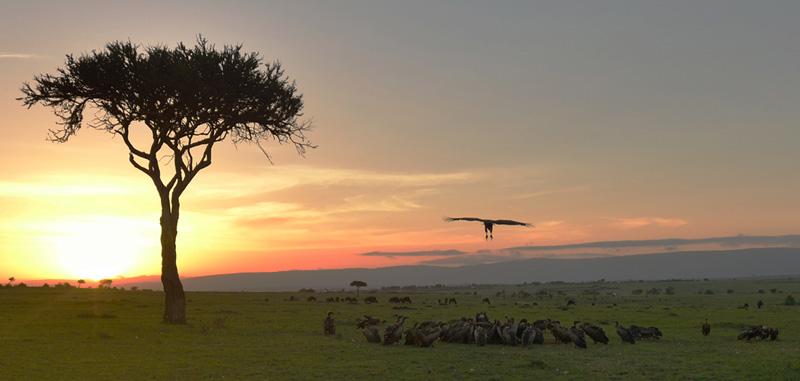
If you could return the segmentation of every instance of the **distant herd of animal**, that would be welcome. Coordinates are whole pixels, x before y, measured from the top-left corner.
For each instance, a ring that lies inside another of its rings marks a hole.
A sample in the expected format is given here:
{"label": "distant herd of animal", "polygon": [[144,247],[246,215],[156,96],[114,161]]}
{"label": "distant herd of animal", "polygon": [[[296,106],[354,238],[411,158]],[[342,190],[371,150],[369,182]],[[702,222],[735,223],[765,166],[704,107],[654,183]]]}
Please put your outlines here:
{"label": "distant herd of animal", "polygon": [[[555,343],[572,344],[577,348],[587,348],[586,335],[595,343],[608,344],[609,340],[605,332],[600,326],[587,322],[574,321],[569,329],[557,321],[549,319],[530,322],[525,319],[518,321],[513,317],[505,316],[505,323],[496,319],[490,320],[487,312],[477,312],[474,318],[463,317],[457,322],[448,326],[442,321],[430,321],[416,322],[407,330],[404,326],[407,316],[399,316],[396,322],[386,326],[382,336],[378,325],[387,322],[367,315],[357,325],[369,343],[389,345],[402,343],[422,347],[432,347],[436,341],[452,343],[475,344],[479,346],[490,344],[498,344],[525,347],[545,343],[544,332],[548,331],[552,334]],[[656,327],[624,326],[615,321],[615,331],[623,343],[635,344],[638,339],[659,340],[663,333]],[[779,328],[760,326],[744,326],[738,336],[738,340],[765,339],[778,340]],[[336,323],[332,316],[335,312],[328,312],[323,322],[323,334],[328,335],[336,335]],[[701,333],[706,336],[710,334],[711,328],[707,318],[701,328]]]}

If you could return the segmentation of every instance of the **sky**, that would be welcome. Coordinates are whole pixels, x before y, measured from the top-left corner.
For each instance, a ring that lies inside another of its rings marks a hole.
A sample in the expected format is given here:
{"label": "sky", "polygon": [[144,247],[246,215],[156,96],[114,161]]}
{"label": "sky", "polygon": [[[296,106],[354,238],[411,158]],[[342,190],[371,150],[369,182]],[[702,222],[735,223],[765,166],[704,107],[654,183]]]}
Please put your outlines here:
{"label": "sky", "polygon": [[[0,149],[0,277],[86,279],[160,274],[159,203],[152,181],[130,165],[122,139],[87,128],[62,145],[47,141],[48,130],[57,127],[53,111],[39,105],[26,109],[18,99],[22,84],[64,66],[65,57],[103,50],[108,41],[130,41],[143,46],[193,44],[199,34],[218,46],[241,44],[245,52],[258,52],[265,62],[279,61],[304,98],[304,116],[315,128],[306,135],[318,146],[301,157],[291,145],[266,145],[272,164],[257,147],[227,143],[215,147],[213,164],[201,172],[181,198],[177,266],[182,277],[229,273],[428,264],[454,266],[542,256],[574,257],[752,246],[799,246],[800,121],[800,3],[792,1],[354,1],[70,1],[0,1]],[[486,241],[480,222],[443,222],[444,216],[518,220],[534,226],[496,226],[493,240]]]}

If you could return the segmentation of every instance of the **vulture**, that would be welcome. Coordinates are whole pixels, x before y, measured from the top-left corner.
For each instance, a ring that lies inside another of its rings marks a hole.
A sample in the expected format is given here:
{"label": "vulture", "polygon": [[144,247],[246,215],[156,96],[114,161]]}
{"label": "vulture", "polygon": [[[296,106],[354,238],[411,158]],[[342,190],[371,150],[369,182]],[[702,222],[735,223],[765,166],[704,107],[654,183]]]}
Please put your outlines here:
{"label": "vulture", "polygon": [[521,340],[522,338],[523,333],[528,326],[529,324],[527,320],[523,318],[518,322],[517,327],[516,336],[518,340]]}
{"label": "vulture", "polygon": [[335,335],[335,332],[336,326],[335,322],[331,316],[334,312],[327,312],[327,316],[323,321],[323,329],[324,335]]}
{"label": "vulture", "polygon": [[530,324],[528,324],[524,330],[522,334],[522,346],[525,347],[535,344],[543,344],[544,340],[542,332],[540,329]]}
{"label": "vulture", "polygon": [[484,326],[487,330],[488,339],[488,343],[497,344],[505,344],[505,340],[503,337],[503,329],[505,329],[506,324],[501,324],[496,318],[488,328]]}
{"label": "vulture", "polygon": [[386,328],[384,335],[383,345],[390,345],[395,343],[399,343],[399,341],[402,337],[404,328],[403,325],[404,321],[409,318],[406,316],[398,316],[398,322],[391,325]]}
{"label": "vulture", "polygon": [[381,319],[374,318],[368,315],[363,315],[366,319],[360,322],[357,326],[359,328],[363,328],[368,325],[377,325],[381,323]]}
{"label": "vulture", "polygon": [[533,326],[537,328],[541,331],[548,329],[550,323],[549,320],[551,319],[545,320],[541,320],[541,319],[532,323]]}
{"label": "vulture", "polygon": [[506,316],[507,322],[504,326],[502,330],[502,337],[506,345],[517,346],[518,342],[517,335],[518,325],[513,317]]}
{"label": "vulture", "polygon": [[641,336],[642,328],[637,325],[631,325],[627,328],[632,335],[635,341],[641,338]]}
{"label": "vulture", "polygon": [[436,321],[428,320],[420,323],[419,324],[419,328],[423,330],[429,330],[440,326],[444,324],[443,323],[442,321]]}
{"label": "vulture", "polygon": [[381,343],[381,338],[380,333],[378,327],[372,324],[367,324],[362,327],[363,329],[363,333],[369,343]]}
{"label": "vulture", "polygon": [[464,324],[462,324],[456,332],[451,338],[451,342],[458,342],[466,344],[471,343],[474,339],[474,332],[475,326],[474,322],[472,318],[467,318]]}
{"label": "vulture", "polygon": [[419,329],[420,331],[419,324],[420,323],[415,323],[410,329],[406,330],[405,331],[405,340],[404,344],[407,345],[417,345],[416,343],[416,339]]}
{"label": "vulture", "polygon": [[552,321],[548,323],[548,328],[551,332],[555,339],[554,343],[562,343],[567,344],[573,342],[572,339],[569,335],[567,329],[560,325],[560,322],[556,321]]}
{"label": "vulture", "polygon": [[481,325],[476,325],[474,332],[474,337],[475,341],[478,346],[484,346],[487,344],[488,340],[488,334],[486,329]]}
{"label": "vulture", "polygon": [[437,340],[438,342],[442,330],[443,322],[440,322],[433,326],[425,326],[422,324],[415,330],[414,335],[414,341],[416,346],[421,347],[432,347]]}
{"label": "vulture", "polygon": [[472,319],[470,318],[462,317],[458,322],[449,327],[443,336],[443,341],[451,343],[467,343],[469,340],[468,336],[471,331]]}
{"label": "vulture", "polygon": [[[769,328],[764,326],[758,325],[760,326],[747,327],[749,326],[743,326],[739,334],[738,339],[741,340],[745,339],[750,340],[751,338],[764,339],[770,336]],[[777,339],[777,331],[775,334],[775,339]]]}
{"label": "vulture", "polygon": [[637,338],[642,339],[646,338],[649,339],[659,339],[662,337],[662,333],[657,327],[651,326],[652,327],[641,328],[638,335],[637,334]]}
{"label": "vulture", "polygon": [[482,222],[484,225],[486,237],[485,235],[485,240],[494,239],[492,234],[494,225],[512,225],[531,226],[531,224],[527,223],[510,220],[493,220],[470,217],[462,217],[456,218],[448,217],[444,217],[444,222],[463,221],[475,221]]}
{"label": "vulture", "polygon": [[710,330],[711,328],[709,323],[708,322],[708,317],[707,319],[706,317],[705,322],[702,326],[702,333],[704,336],[708,336],[710,334]]}
{"label": "vulture", "polygon": [[[599,342],[607,345],[609,340],[602,328],[596,325],[592,324],[588,322],[584,322],[580,327],[594,342],[595,344]],[[576,324],[578,323],[576,320]]]}
{"label": "vulture", "polygon": [[749,340],[752,338],[761,338],[762,334],[762,326],[757,326],[751,327],[747,326],[743,326],[738,336],[738,340],[741,340],[745,339]]}
{"label": "vulture", "polygon": [[632,344],[635,344],[635,336],[633,332],[628,328],[620,325],[618,321],[615,324],[617,334],[618,334],[623,342],[628,342]]}
{"label": "vulture", "polygon": [[767,328],[767,330],[766,330],[768,335],[771,340],[778,340],[779,330],[778,328]]}
{"label": "vulture", "polygon": [[570,338],[572,342],[576,347],[585,349],[587,348],[587,344],[585,339],[584,332],[580,329],[573,325],[567,332],[568,337]]}

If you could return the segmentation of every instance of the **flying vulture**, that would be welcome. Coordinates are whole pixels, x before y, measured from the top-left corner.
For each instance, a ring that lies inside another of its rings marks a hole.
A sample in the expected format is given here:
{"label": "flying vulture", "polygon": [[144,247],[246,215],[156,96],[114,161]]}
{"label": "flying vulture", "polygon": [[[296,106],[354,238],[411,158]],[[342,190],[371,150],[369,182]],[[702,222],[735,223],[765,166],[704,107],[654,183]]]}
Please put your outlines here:
{"label": "flying vulture", "polygon": [[483,223],[484,225],[486,235],[485,240],[493,239],[492,233],[494,225],[512,225],[531,226],[531,224],[527,223],[510,220],[493,220],[477,218],[469,217],[451,218],[453,217],[444,217],[444,222],[463,221],[478,221]]}

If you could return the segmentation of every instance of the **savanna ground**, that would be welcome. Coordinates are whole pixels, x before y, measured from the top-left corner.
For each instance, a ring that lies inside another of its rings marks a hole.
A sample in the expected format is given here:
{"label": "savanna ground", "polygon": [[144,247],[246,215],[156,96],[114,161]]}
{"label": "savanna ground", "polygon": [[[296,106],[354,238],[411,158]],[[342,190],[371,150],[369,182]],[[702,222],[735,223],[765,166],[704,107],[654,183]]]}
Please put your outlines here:
{"label": "savanna ground", "polygon": [[[0,287],[0,338],[4,352],[0,358],[0,379],[239,379],[282,380],[333,379],[373,380],[378,379],[430,379],[489,380],[537,379],[800,379],[800,306],[784,306],[786,296],[800,297],[800,282],[794,279],[732,280],[563,284],[559,283],[451,288],[417,288],[366,292],[362,289],[359,303],[325,302],[325,298],[355,296],[355,293],[234,293],[188,292],[188,324],[175,326],[160,324],[163,301],[162,292],[65,288]],[[477,311],[487,311],[490,318],[503,320],[505,314],[530,321],[549,318],[567,323],[578,320],[599,324],[611,339],[608,345],[589,343],[588,350],[555,343],[547,331],[545,344],[526,348],[490,345],[436,343],[432,349],[401,345],[385,346],[367,343],[356,325],[365,313],[389,321],[380,325],[381,331],[399,315],[409,316],[406,327],[417,321],[442,320],[451,324],[463,316],[474,316]],[[614,320],[624,325],[657,326],[663,333],[662,340],[622,344],[614,329]],[[738,341],[737,336],[741,325],[763,325],[781,328],[779,340]],[[337,327],[336,336],[323,336],[321,323],[327,311],[334,311]],[[411,296],[412,304],[389,304],[390,296]],[[706,316],[712,325],[711,336],[701,336],[700,327]],[[364,296],[377,296],[379,304],[364,304]],[[458,304],[441,305],[439,299],[456,298]],[[766,304],[760,310],[755,306],[759,299]],[[577,305],[565,306],[571,298]],[[481,303],[488,296],[492,304]],[[312,295],[317,301],[306,301]]]}

